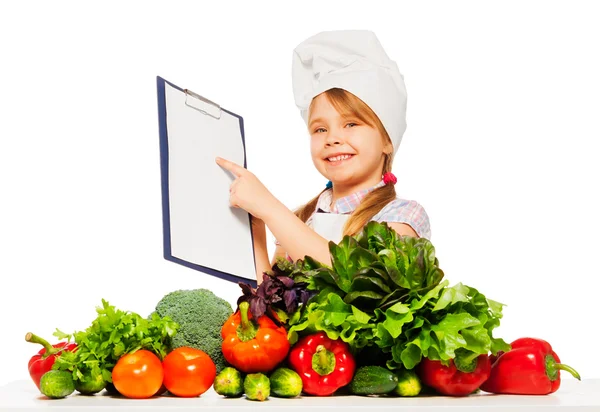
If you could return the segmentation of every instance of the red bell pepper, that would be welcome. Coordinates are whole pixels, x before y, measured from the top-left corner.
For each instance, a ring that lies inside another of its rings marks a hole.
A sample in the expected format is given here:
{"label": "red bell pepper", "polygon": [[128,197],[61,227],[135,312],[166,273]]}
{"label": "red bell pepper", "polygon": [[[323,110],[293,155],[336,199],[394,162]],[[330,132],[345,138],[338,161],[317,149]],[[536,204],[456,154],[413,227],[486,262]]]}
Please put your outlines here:
{"label": "red bell pepper", "polygon": [[64,350],[73,351],[77,348],[77,343],[62,342],[52,345],[42,338],[30,332],[25,337],[26,341],[41,344],[45,347],[40,349],[38,353],[31,358],[28,363],[28,368],[30,375],[36,385],[40,390],[40,382],[43,375],[47,372],[51,370],[57,356],[59,356]]}
{"label": "red bell pepper", "polygon": [[292,369],[300,375],[303,385],[303,390],[306,394],[320,396],[327,396],[334,393],[340,388],[347,385],[352,381],[356,368],[356,364],[348,344],[340,339],[335,340],[329,339],[324,331],[302,337],[292,348],[288,357],[288,361]]}
{"label": "red bell pepper", "polygon": [[221,334],[223,339],[222,346],[222,352],[225,360],[238,369],[246,373],[266,373],[271,371],[281,362],[285,359],[290,349],[290,345],[287,336],[287,330],[282,326],[278,326],[267,316],[260,316],[257,321],[252,320],[252,315],[249,311],[249,303],[245,301],[239,304],[239,310],[232,314],[222,327]]}
{"label": "red bell pepper", "polygon": [[489,379],[481,386],[481,390],[492,393],[503,394],[544,395],[555,392],[560,387],[560,370],[569,371],[576,379],[581,380],[579,373],[569,366],[560,363],[560,359],[546,340],[526,337],[518,339],[511,343],[511,350],[500,354],[492,365],[492,369]]}
{"label": "red bell pepper", "polygon": [[420,362],[417,368],[418,374],[424,384],[434,389],[441,394],[449,396],[466,396],[474,392],[488,379],[491,369],[491,363],[488,354],[474,354],[461,360],[459,358],[449,359],[447,367],[440,360],[432,360],[425,358]]}

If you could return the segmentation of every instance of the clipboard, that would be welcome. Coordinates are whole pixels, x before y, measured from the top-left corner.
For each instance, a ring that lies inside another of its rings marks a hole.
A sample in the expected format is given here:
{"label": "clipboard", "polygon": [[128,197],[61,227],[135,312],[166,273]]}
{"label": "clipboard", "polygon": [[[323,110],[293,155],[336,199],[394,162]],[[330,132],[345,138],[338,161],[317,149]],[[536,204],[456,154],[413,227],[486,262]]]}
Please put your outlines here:
{"label": "clipboard", "polygon": [[229,205],[229,187],[236,177],[215,163],[215,157],[220,156],[246,167],[246,155],[243,118],[200,95],[187,89],[179,87],[157,75],[158,120],[159,126],[163,237],[163,254],[165,259],[203,273],[236,283],[241,282],[257,287],[251,215],[241,208],[234,208]]}

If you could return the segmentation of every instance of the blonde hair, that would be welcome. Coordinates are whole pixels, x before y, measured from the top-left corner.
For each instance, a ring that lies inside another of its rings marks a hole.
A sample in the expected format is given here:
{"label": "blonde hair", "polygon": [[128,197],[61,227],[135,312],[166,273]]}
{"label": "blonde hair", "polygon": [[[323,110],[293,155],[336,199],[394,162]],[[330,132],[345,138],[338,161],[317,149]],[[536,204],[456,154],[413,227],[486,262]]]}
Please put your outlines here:
{"label": "blonde hair", "polygon": [[[383,207],[396,198],[396,192],[393,184],[388,184],[370,191],[363,199],[358,207],[354,210],[344,226],[343,232],[343,236],[349,235],[352,236],[357,234]],[[324,93],[328,99],[341,116],[348,117],[355,117],[367,124],[378,129],[386,142],[391,146],[392,144],[390,137],[376,114],[361,100],[354,95],[338,88],[334,88],[326,91]],[[319,197],[326,189],[324,189],[315,197],[304,205],[298,208],[293,212],[305,223],[315,211]],[[383,166],[382,175],[392,171],[393,153],[386,154]],[[312,102],[309,110],[309,112],[312,108]]]}

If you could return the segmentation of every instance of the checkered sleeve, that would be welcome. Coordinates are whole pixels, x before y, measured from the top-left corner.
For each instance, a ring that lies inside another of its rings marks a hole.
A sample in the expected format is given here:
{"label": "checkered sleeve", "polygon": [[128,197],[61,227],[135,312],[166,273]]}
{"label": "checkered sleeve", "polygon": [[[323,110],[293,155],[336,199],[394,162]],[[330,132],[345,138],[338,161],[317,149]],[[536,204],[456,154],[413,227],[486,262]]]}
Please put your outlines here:
{"label": "checkered sleeve", "polygon": [[424,208],[417,202],[413,200],[396,199],[388,204],[376,215],[371,219],[380,222],[395,222],[407,224],[413,228],[419,237],[429,239],[431,238],[431,234],[429,218]]}

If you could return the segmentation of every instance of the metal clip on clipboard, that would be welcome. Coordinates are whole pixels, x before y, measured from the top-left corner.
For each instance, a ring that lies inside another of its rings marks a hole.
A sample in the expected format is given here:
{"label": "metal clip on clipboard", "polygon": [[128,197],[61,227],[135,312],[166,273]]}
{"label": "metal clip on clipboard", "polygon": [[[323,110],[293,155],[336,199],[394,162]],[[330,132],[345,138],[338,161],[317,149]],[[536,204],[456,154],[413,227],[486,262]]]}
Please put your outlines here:
{"label": "metal clip on clipboard", "polygon": [[221,115],[221,106],[195,93],[188,89],[184,89],[185,97],[185,103],[187,106],[199,111],[204,114],[208,115],[216,119],[220,119]]}

